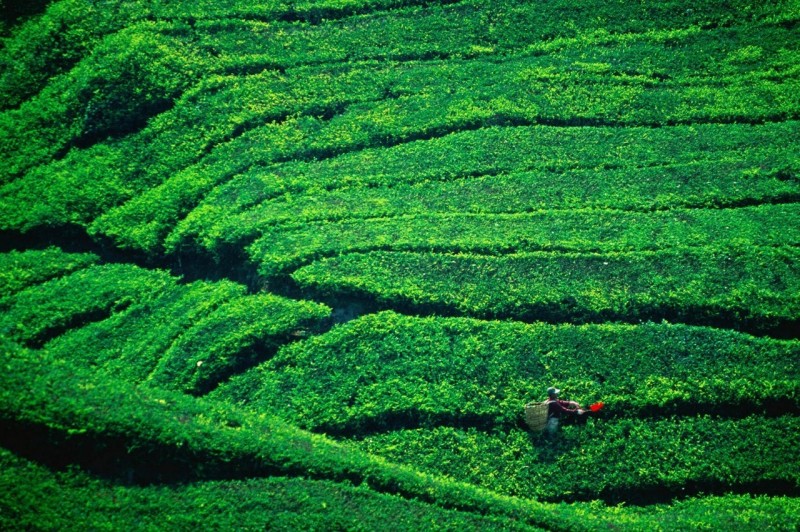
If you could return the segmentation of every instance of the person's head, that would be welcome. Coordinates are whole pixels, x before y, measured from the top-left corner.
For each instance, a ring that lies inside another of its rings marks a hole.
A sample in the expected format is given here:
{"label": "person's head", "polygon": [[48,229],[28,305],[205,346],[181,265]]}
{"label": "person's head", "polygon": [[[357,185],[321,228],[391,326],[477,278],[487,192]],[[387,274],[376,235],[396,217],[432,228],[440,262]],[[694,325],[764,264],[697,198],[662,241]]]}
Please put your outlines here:
{"label": "person's head", "polygon": [[548,398],[555,399],[559,396],[560,390],[554,387],[551,387],[547,389]]}

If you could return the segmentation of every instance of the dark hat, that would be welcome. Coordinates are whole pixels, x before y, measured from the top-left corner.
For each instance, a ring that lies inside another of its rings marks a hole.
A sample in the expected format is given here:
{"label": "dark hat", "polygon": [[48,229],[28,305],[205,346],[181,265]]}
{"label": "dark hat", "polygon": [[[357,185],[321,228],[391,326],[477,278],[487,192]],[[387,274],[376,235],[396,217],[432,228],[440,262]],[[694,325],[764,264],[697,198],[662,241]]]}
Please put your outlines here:
{"label": "dark hat", "polygon": [[557,395],[560,393],[560,390],[554,387],[551,387],[547,389],[547,392],[548,396],[552,396]]}

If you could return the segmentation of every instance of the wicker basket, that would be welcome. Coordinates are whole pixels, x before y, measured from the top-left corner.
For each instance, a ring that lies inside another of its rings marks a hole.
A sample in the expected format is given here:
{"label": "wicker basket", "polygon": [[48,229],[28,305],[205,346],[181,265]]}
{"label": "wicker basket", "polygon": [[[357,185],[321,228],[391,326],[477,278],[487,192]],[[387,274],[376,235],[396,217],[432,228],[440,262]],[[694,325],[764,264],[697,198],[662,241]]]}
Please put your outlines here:
{"label": "wicker basket", "polygon": [[530,403],[526,404],[524,409],[525,415],[525,422],[532,431],[539,432],[544,431],[547,426],[548,418],[548,411],[549,407],[547,402],[543,402],[539,403]]}

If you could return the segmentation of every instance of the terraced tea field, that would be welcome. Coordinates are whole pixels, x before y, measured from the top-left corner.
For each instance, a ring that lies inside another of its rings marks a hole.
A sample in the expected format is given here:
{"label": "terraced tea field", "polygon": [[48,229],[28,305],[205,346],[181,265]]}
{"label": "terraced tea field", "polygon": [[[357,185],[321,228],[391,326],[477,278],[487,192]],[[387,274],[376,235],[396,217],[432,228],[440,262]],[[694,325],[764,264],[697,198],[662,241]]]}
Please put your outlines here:
{"label": "terraced tea field", "polygon": [[[1,26],[0,65],[0,526],[4,529],[117,529],[266,528],[282,530],[599,530],[796,530],[800,525],[800,74],[800,4],[795,0],[713,2],[405,0],[206,1],[57,0],[9,10]],[[601,400],[606,407],[581,423],[564,423],[551,438],[527,429],[522,408],[554,385],[585,406]]]}

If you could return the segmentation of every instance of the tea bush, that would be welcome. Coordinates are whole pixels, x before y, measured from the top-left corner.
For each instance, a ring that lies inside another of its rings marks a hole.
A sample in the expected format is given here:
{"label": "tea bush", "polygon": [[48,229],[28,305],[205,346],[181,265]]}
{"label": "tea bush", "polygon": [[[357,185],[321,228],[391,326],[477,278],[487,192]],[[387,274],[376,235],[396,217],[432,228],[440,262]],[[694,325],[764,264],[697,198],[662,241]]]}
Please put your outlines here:
{"label": "tea bush", "polygon": [[[515,517],[485,516],[443,509],[416,501],[383,494],[344,483],[283,477],[196,483],[176,486],[126,486],[103,481],[78,472],[54,472],[2,449],[0,453],[0,486],[0,523],[6,528],[28,525],[40,528],[87,527],[127,528],[145,526],[216,527],[331,528],[335,527],[380,529],[391,523],[393,528],[412,530],[437,525],[467,530],[493,528],[532,530],[532,526],[521,523]],[[595,503],[574,503],[567,508],[554,506],[552,511],[584,516],[588,528],[598,524],[597,514],[604,514],[607,522],[637,530],[695,529],[704,527],[765,528],[791,529],[798,525],[797,500],[787,497],[728,495],[686,499],[670,505],[605,507]]]}
{"label": "tea bush", "polygon": [[196,398],[180,393],[134,385],[49,356],[47,352],[26,350],[3,339],[6,369],[0,376],[0,419],[14,421],[28,427],[40,427],[48,432],[48,441],[80,438],[77,445],[91,456],[111,442],[124,441],[124,454],[118,457],[143,472],[146,465],[158,479],[178,472],[182,478],[211,479],[216,477],[293,476],[362,484],[380,493],[394,494],[443,507],[520,520],[533,525],[552,527],[558,523],[569,528],[586,529],[585,518],[571,520],[568,508],[554,513],[552,506],[533,501],[507,497],[396,465],[368,455],[354,448],[300,430],[263,413],[248,412],[232,406]]}
{"label": "tea bush", "polygon": [[[280,106],[284,113],[309,113],[308,120],[272,127],[230,146],[226,141],[237,132],[274,119],[274,108],[244,114],[221,105],[222,117],[210,101],[200,120],[222,134],[208,139],[185,139],[198,144],[182,146],[190,153],[148,145],[156,131],[165,143],[172,134],[158,126],[139,139],[104,142],[92,156],[76,154],[71,164],[78,164],[81,176],[91,175],[108,181],[88,188],[71,186],[73,177],[60,171],[62,162],[51,169],[31,169],[36,174],[7,190],[8,195],[33,201],[42,192],[55,204],[46,211],[42,205],[13,224],[18,228],[66,219],[86,223],[110,208],[136,195],[132,183],[148,188],[166,179],[171,170],[160,162],[182,161],[184,171],[165,189],[156,189],[145,199],[139,199],[94,229],[126,246],[157,250],[164,234],[213,187],[250,168],[291,159],[327,157],[370,146],[379,146],[489,125],[541,123],[655,125],[703,121],[758,121],[791,118],[796,105],[791,76],[775,84],[771,72],[791,67],[790,50],[781,49],[786,53],[765,53],[764,76],[742,85],[739,78],[726,85],[727,95],[690,77],[678,84],[651,87],[649,78],[584,67],[586,57],[512,57],[500,62],[479,60],[403,67],[408,74],[380,79],[362,86],[348,85],[327,105],[324,96],[337,84],[315,86],[315,78],[304,71],[291,75],[288,93],[280,101],[293,102],[299,92],[290,85],[298,83],[322,93],[312,107],[301,102]],[[20,164],[10,161],[11,178],[18,175],[42,157],[74,143],[137,129],[154,113],[169,106],[194,83],[198,72],[225,73],[225,67],[187,51],[184,34],[201,30],[161,23],[141,28],[149,56],[134,46],[123,46],[148,68],[121,77],[137,81],[134,85],[118,83],[105,87],[88,72],[105,71],[104,61],[118,69],[132,61],[102,51],[102,46],[71,73],[76,87],[54,87],[52,93],[61,95],[58,103],[49,102],[46,93],[25,104],[28,108],[8,114],[8,144]],[[57,114],[82,115],[83,123],[59,120],[48,135],[26,140],[32,125]],[[118,164],[107,176],[108,158],[122,157],[132,149],[155,155],[160,164],[152,165],[153,156],[143,156],[133,165],[126,159],[127,172],[121,175]],[[785,42],[782,35],[766,36],[770,32],[786,31],[778,24],[736,38],[765,44]],[[221,142],[219,158],[192,169],[184,169],[209,148]],[[644,41],[641,49],[631,50],[631,64],[639,61],[641,56],[656,57],[651,49],[665,46]],[[368,103],[362,101],[363,86],[380,92],[382,99]],[[659,70],[673,70],[674,53],[657,56],[668,63],[654,66]],[[251,145],[259,143],[278,147],[255,156]],[[195,109],[197,98],[176,102],[176,118],[182,105]],[[361,65],[362,79],[374,77],[371,66]],[[64,189],[69,190],[73,206],[64,206]],[[319,112],[334,116],[334,120],[313,120]],[[127,219],[141,220],[130,229],[122,222]],[[519,92],[520,83],[534,85],[530,91]],[[245,92],[234,90],[229,95],[249,99]],[[564,61],[575,65],[571,71],[562,71]],[[708,42],[693,44],[700,50],[708,49]],[[687,51],[689,63],[701,60]],[[63,95],[76,92],[70,104]],[[133,38],[123,32],[113,39]],[[121,48],[109,41],[108,50]],[[175,58],[175,48],[181,49],[181,58]],[[560,91],[549,90],[555,85],[564,86]],[[218,163],[235,159],[239,164]],[[572,43],[581,49],[587,43]]]}
{"label": "tea bush", "polygon": [[88,253],[65,253],[54,247],[41,250],[11,251],[0,255],[0,307],[3,307],[18,292],[26,288],[95,264],[99,261],[99,256]]}
{"label": "tea bush", "polygon": [[[797,223],[800,54],[797,0],[664,2],[475,0],[93,1],[61,0],[25,6],[30,18],[13,20],[22,8],[13,5],[0,25],[0,230],[5,251],[0,258],[0,528],[214,527],[588,530],[797,529],[798,319]],[[606,402],[603,411],[582,424],[564,423],[551,439],[525,431],[522,407],[555,383],[573,400]],[[229,271],[252,286],[218,279]]]}
{"label": "tea bush", "polygon": [[740,242],[750,246],[769,246],[792,245],[799,243],[784,228],[800,225],[800,212],[794,205],[763,206],[718,210],[672,210],[644,214],[602,210],[538,211],[529,215],[510,214],[502,215],[449,214],[445,215],[400,215],[396,217],[334,222],[329,221],[274,229],[248,247],[248,253],[264,276],[288,271],[320,257],[376,250],[464,253],[495,255],[512,252],[551,250],[556,251],[607,252],[697,247],[713,243],[718,247]]}
{"label": "tea bush", "polygon": [[93,265],[63,277],[29,287],[17,293],[7,305],[7,309],[0,318],[0,331],[4,337],[30,345],[39,345],[50,338],[88,321],[97,321],[125,308],[135,300],[152,297],[167,286],[172,281],[166,272],[149,270],[126,264]]}
{"label": "tea bush", "polygon": [[[469,79],[481,79],[486,85],[477,91],[492,91],[496,98],[486,103],[471,91],[469,96],[458,94],[429,94],[386,99],[376,103],[358,103],[348,106],[346,111],[328,120],[309,117],[273,124],[249,131],[215,152],[214,157],[206,164],[188,169],[142,196],[110,213],[92,228],[95,233],[111,233],[122,246],[156,252],[170,228],[216,186],[230,178],[254,167],[267,166],[293,159],[329,158],[357,150],[442,136],[453,132],[495,124],[535,124],[548,115],[542,106],[553,107],[553,112],[630,125],[701,120],[699,116],[669,118],[669,111],[662,117],[652,120],[634,117],[598,116],[609,111],[609,101],[630,102],[631,94],[601,94],[610,89],[607,83],[573,96],[566,90],[551,94],[554,102],[537,103],[525,100],[540,97],[538,92],[505,98],[497,96],[499,88],[504,86],[505,81],[489,82],[484,80],[496,69],[488,63],[483,76],[473,72]],[[582,109],[592,105],[587,98],[605,102],[602,110]],[[744,94],[730,94],[731,101],[740,104],[747,99]],[[735,111],[719,110],[720,117],[708,117],[711,122]],[[123,224],[122,220],[143,220],[137,225]],[[744,103],[757,115],[754,103]],[[798,106],[789,98],[786,108]],[[706,109],[702,103],[698,107],[693,103],[691,109]],[[641,108],[652,109],[654,105],[642,104]]]}
{"label": "tea bush", "polygon": [[610,320],[668,319],[693,323],[716,323],[721,321],[754,330],[767,331],[790,325],[798,315],[797,283],[800,279],[796,270],[797,252],[793,247],[709,247],[618,253],[517,253],[498,257],[460,254],[389,252],[356,253],[321,260],[296,271],[291,277],[302,287],[322,297],[358,294],[411,309],[463,314],[486,318],[538,319],[576,322]]}
{"label": "tea bush", "polygon": [[148,379],[153,385],[194,394],[202,394],[222,379],[258,360],[264,351],[269,353],[290,339],[290,335],[329,316],[329,309],[315,303],[294,301],[270,294],[262,294],[237,299],[226,303],[213,311],[205,318],[194,323],[191,329],[174,341],[164,353]]}
{"label": "tea bush", "polygon": [[489,322],[459,318],[416,318],[385,312],[359,318],[317,337],[281,349],[275,357],[218,388],[211,396],[260,410],[273,412],[290,422],[311,430],[351,436],[406,427],[449,425],[507,429],[521,425],[523,403],[544,399],[544,390],[556,382],[585,405],[598,400],[606,401],[605,416],[663,417],[680,413],[703,413],[737,417],[755,413],[795,413],[800,381],[798,366],[800,347],[796,341],[779,341],[708,328],[653,323],[637,325],[560,325]]}
{"label": "tea bush", "polygon": [[[125,529],[136,528],[193,528],[354,529],[358,528],[381,529],[390,523],[393,528],[409,530],[444,525],[462,530],[482,530],[499,528],[511,530],[536,530],[533,526],[522,523],[513,517],[483,516],[476,513],[454,511],[344,483],[288,477],[206,482],[174,486],[127,486],[99,480],[82,473],[55,473],[3,450],[0,454],[2,469],[0,473],[0,524],[5,528],[24,526],[53,529],[76,527]],[[58,499],[51,496],[58,492]]]}
{"label": "tea bush", "polygon": [[[231,249],[238,249],[270,226],[270,218],[283,215],[288,206],[295,222],[311,214],[305,209],[325,210],[326,190],[335,189],[332,201],[340,213],[344,210],[351,216],[380,217],[406,191],[397,213],[408,214],[416,210],[434,210],[443,193],[456,206],[471,210],[491,210],[495,194],[498,208],[512,209],[520,202],[519,211],[590,206],[648,210],[723,201],[754,202],[765,179],[781,198],[790,201],[796,194],[796,182],[788,178],[796,166],[796,158],[781,147],[783,135],[792,133],[795,122],[755,127],[725,126],[682,127],[657,129],[617,128],[493,128],[449,135],[442,138],[405,144],[389,149],[365,150],[324,161],[282,164],[271,171],[258,168],[244,173],[212,192],[202,204],[182,221],[166,241],[171,250],[181,249],[193,239],[218,256]],[[430,180],[429,188],[404,188],[405,184],[424,186]],[[672,144],[679,143],[684,149],[673,154]],[[536,170],[530,174],[514,175],[525,170]],[[755,134],[759,140],[756,148],[752,144]],[[513,195],[516,199],[502,206]]]}
{"label": "tea bush", "polygon": [[[753,172],[756,157],[728,163],[695,163],[664,166],[607,170],[574,170],[562,172],[557,179],[549,172],[516,172],[476,177],[456,175],[453,181],[435,179],[418,183],[320,191],[312,194],[301,190],[262,201],[258,197],[265,192],[254,179],[243,176],[214,190],[180,222],[166,240],[167,250],[178,251],[199,247],[222,257],[226,249],[239,248],[266,232],[280,236],[273,226],[442,213],[521,213],[552,209],[572,209],[605,208],[643,211],[693,207],[731,207],[739,205],[789,202],[798,195],[798,184],[781,178],[782,172]],[[700,177],[714,174],[714,179]],[[391,176],[399,181],[402,176]]]}
{"label": "tea bush", "polygon": [[203,68],[187,39],[165,38],[156,23],[142,23],[113,34],[69,72],[57,77],[38,94],[15,109],[9,110],[0,115],[0,150],[3,172],[0,182],[5,183],[14,180],[38,165],[46,163],[60,152],[74,145],[92,143],[109,135],[121,135],[141,127],[148,118],[166,109],[189,86],[194,68]]}
{"label": "tea bush", "polygon": [[[41,252],[9,253],[0,259],[7,264],[6,285],[17,290],[3,298],[8,309],[0,319],[0,329],[5,337],[20,343],[38,346],[46,344],[51,353],[133,382],[147,381],[159,386],[197,394],[203,393],[238,369],[247,367],[285,343],[326,322],[331,310],[321,304],[291,300],[270,294],[247,295],[244,286],[229,281],[182,284],[166,273],[128,265],[91,265],[98,257],[88,254],[69,254],[53,248]],[[47,279],[56,273],[66,273],[61,278]]]}
{"label": "tea bush", "polygon": [[360,444],[365,451],[397,462],[412,464],[424,471],[442,475],[501,493],[547,500],[603,500],[647,503],[699,492],[714,493],[734,491],[797,492],[799,479],[793,467],[799,457],[791,442],[793,433],[799,428],[796,415],[776,418],[750,417],[739,420],[727,420],[703,416],[652,421],[637,419],[589,422],[582,427],[562,426],[557,442],[532,445],[530,435],[520,432],[488,433],[447,427],[399,431],[366,437]]}
{"label": "tea bush", "polygon": [[[143,382],[163,360],[166,353],[176,341],[223,305],[246,297],[244,286],[229,282],[196,282],[188,285],[173,284],[165,287],[156,297],[138,299],[123,311],[114,314],[103,320],[87,324],[82,327],[70,330],[47,343],[47,349],[55,356],[98,369],[131,382]],[[210,357],[213,353],[203,352],[197,354]]]}

